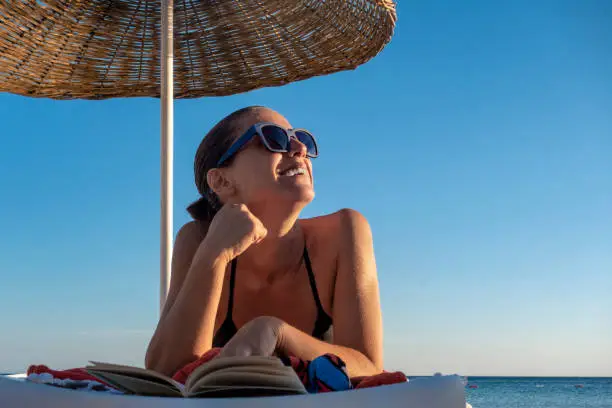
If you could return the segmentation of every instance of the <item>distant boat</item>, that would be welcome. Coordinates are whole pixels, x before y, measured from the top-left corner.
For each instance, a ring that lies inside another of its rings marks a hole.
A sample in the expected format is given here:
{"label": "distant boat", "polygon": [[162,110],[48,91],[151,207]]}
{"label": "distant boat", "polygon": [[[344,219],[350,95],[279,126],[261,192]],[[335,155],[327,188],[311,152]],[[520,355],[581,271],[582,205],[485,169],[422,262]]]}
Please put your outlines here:
{"label": "distant boat", "polygon": [[582,384],[577,384],[576,383],[575,388],[584,388],[584,385]]}
{"label": "distant boat", "polygon": [[470,384],[468,387],[471,389],[477,389],[478,387],[478,385],[474,384]]}

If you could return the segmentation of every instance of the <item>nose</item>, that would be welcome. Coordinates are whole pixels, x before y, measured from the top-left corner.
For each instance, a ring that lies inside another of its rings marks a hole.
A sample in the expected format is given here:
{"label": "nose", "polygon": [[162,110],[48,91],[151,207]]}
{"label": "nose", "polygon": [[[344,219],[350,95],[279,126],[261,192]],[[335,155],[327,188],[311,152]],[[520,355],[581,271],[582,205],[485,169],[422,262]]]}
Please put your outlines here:
{"label": "nose", "polygon": [[289,156],[292,157],[296,156],[301,157],[306,157],[307,149],[307,147],[295,137],[293,135],[290,139],[290,149]]}

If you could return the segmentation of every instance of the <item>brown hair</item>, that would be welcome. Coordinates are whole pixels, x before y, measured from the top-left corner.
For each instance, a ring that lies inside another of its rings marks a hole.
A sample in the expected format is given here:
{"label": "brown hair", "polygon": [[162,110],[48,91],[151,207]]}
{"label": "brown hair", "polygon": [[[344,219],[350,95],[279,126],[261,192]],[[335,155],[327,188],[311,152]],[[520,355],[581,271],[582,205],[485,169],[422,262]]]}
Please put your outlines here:
{"label": "brown hair", "polygon": [[[239,119],[243,116],[256,110],[264,108],[263,106],[249,106],[236,111],[230,114],[224,118],[213,127],[204,138],[196,151],[194,163],[194,169],[195,183],[199,193],[202,197],[187,207],[187,210],[193,219],[200,221],[211,221],[214,216],[222,205],[219,199],[207,183],[207,174],[210,169],[217,167],[217,163],[220,158],[239,137],[240,135],[235,133],[235,121]],[[231,163],[231,159],[224,163],[224,166]]]}

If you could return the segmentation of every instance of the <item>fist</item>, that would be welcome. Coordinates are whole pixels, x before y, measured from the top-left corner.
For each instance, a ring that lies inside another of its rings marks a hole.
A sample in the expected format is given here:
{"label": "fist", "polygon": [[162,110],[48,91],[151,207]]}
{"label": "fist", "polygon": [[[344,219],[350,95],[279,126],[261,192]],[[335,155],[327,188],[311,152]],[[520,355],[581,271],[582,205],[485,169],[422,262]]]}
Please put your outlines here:
{"label": "fist", "polygon": [[207,234],[201,245],[214,256],[221,256],[225,261],[229,262],[244,252],[252,245],[260,242],[267,236],[267,230],[259,219],[253,215],[245,204],[239,203],[227,203],[217,212],[210,225]]}

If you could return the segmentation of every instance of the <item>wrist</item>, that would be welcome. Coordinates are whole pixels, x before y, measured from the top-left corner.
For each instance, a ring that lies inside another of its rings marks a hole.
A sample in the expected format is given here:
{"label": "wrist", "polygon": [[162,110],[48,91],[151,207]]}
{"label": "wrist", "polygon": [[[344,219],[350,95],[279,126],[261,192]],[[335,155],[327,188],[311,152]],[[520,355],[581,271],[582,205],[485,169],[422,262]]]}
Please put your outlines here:
{"label": "wrist", "polygon": [[193,261],[201,266],[207,267],[211,269],[221,269],[225,270],[230,261],[227,251],[216,250],[211,248],[204,244],[199,249],[196,254]]}
{"label": "wrist", "polygon": [[212,284],[212,287],[222,286],[228,263],[222,256],[207,255],[206,253],[200,251],[193,259],[188,271],[186,278],[193,290],[199,291],[202,286],[203,285],[207,286]]}

